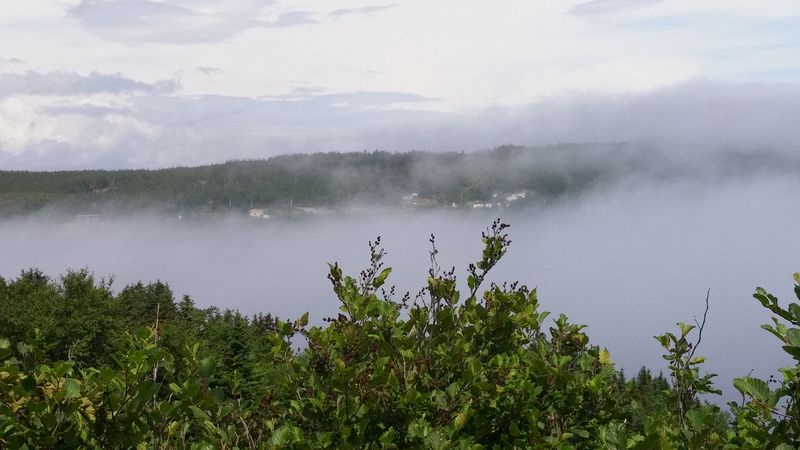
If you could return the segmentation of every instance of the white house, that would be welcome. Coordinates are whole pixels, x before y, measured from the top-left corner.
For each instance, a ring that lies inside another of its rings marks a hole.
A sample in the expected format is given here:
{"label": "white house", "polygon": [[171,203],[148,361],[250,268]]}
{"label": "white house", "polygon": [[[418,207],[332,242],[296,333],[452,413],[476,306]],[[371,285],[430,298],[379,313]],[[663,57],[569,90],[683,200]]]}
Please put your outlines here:
{"label": "white house", "polygon": [[270,217],[268,213],[266,208],[249,208],[248,213],[249,217],[261,219],[267,219]]}
{"label": "white house", "polygon": [[513,202],[518,200],[525,199],[527,195],[527,192],[523,191],[513,193],[505,197],[505,201],[508,202]]}

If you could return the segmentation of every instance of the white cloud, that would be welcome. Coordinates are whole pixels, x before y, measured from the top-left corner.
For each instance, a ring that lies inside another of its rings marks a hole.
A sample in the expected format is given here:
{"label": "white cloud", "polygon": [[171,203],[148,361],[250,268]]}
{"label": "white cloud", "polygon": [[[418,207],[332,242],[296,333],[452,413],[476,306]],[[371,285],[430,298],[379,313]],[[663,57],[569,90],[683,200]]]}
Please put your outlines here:
{"label": "white cloud", "polygon": [[86,29],[106,39],[133,44],[160,42],[181,44],[211,42],[225,39],[247,28],[258,25],[259,21],[254,18],[271,1],[238,1],[232,2],[229,9],[208,8],[212,2],[132,0],[82,0],[80,4],[70,9],[69,13]]}
{"label": "white cloud", "polygon": [[176,96],[174,82],[164,81],[151,84],[133,81],[119,75],[27,72],[23,74],[0,74],[0,164],[4,167],[66,168],[99,166],[108,167],[164,166],[185,163],[208,163],[238,157],[261,157],[265,148],[301,151],[308,145],[351,145],[363,126],[384,125],[405,112],[392,112],[391,107],[425,102],[430,100],[414,94],[391,92],[353,92],[331,93],[315,88],[299,88],[286,95],[258,99],[217,96]]}
{"label": "white cloud", "polygon": [[14,96],[0,100],[0,160],[18,161],[24,166],[43,168],[88,167],[106,158],[124,161],[126,148],[133,141],[152,138],[157,134],[158,126],[136,118],[126,109],[119,106],[120,99],[95,98],[91,104],[116,104],[116,108],[107,108],[106,112],[99,114],[97,109],[74,107],[70,110],[53,110],[64,103],[63,98],[20,96]]}
{"label": "white cloud", "polygon": [[223,41],[251,28],[283,28],[316,24],[325,19],[336,19],[348,16],[360,16],[369,15],[391,8],[391,6],[377,6],[344,8],[325,13],[315,10],[299,10],[278,8],[273,0],[82,0],[68,11],[86,30],[105,39],[132,45],[145,43],[176,44],[199,44]]}
{"label": "white cloud", "polygon": [[[130,167],[155,167],[219,162],[235,158],[260,158],[282,153],[362,149],[472,151],[509,143],[532,145],[566,142],[601,142],[642,141],[679,148],[685,156],[728,148],[748,151],[766,149],[792,155],[800,148],[800,131],[791,121],[800,114],[800,85],[767,83],[749,84],[696,81],[639,93],[575,94],[519,106],[480,109],[471,114],[424,111],[426,104],[437,100],[410,93],[374,91],[331,92],[312,87],[300,87],[284,95],[256,98],[221,96],[188,96],[134,84],[132,89],[113,75],[111,87],[91,91],[54,89],[45,92],[25,90],[0,96],[0,165],[9,168]],[[84,86],[103,75],[93,74],[64,85]]]}
{"label": "white cloud", "polygon": [[[71,0],[65,3],[52,2],[50,15],[35,6],[17,22],[0,29],[0,46],[40,71],[121,72],[127,77],[147,81],[181,76],[184,92],[199,95],[260,96],[281,94],[300,84],[319,85],[336,92],[361,90],[411,92],[440,99],[439,110],[453,110],[501,104],[520,104],[574,91],[589,92],[643,91],[683,81],[690,77],[708,77],[732,81],[777,79],[787,81],[800,79],[792,21],[800,7],[775,0],[765,0],[763,11],[744,1],[721,2],[716,0],[655,2],[651,0],[623,0],[530,2],[511,0],[500,7],[475,0],[431,3],[420,0],[372,5],[359,0],[342,0],[333,5],[317,0],[284,1],[230,0]],[[568,12],[584,4],[615,13],[577,17]],[[187,74],[200,65],[221,69],[212,77]],[[623,70],[615,81],[612,68]]]}
{"label": "white cloud", "polygon": [[648,7],[662,1],[663,0],[591,0],[579,4],[575,6],[570,10],[570,14],[577,16],[584,17],[602,16],[606,15],[635,10]]}
{"label": "white cloud", "polygon": [[22,166],[39,167],[76,167],[90,165],[109,157],[121,163],[128,148],[135,153],[143,150],[134,143],[156,137],[159,126],[135,115],[135,97],[144,95],[167,97],[175,92],[177,85],[174,81],[164,80],[153,83],[145,83],[129,79],[117,74],[92,73],[85,75],[69,72],[44,73],[28,71],[21,73],[0,73],[0,160],[9,159]]}
{"label": "white cloud", "polygon": [[309,25],[318,23],[318,21],[315,17],[315,12],[298,10],[296,11],[289,11],[280,14],[274,22],[266,23],[263,25],[270,27],[281,28],[305,25]]}
{"label": "white cloud", "polygon": [[395,7],[398,5],[383,5],[381,6],[370,6],[366,7],[346,8],[339,9],[329,12],[326,17],[341,17],[353,15],[365,15],[372,14],[390,9]]}

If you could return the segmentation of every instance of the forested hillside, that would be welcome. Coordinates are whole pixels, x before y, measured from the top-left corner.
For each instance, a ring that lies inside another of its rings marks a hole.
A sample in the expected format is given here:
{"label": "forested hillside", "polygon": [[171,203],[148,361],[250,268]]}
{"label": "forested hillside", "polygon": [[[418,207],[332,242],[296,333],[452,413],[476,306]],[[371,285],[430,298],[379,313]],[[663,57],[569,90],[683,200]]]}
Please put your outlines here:
{"label": "forested hillside", "polygon": [[121,215],[144,209],[186,218],[245,212],[251,208],[269,208],[272,213],[291,214],[296,206],[345,210],[354,207],[454,207],[469,208],[476,204],[520,208],[545,205],[630,181],[660,183],[677,180],[711,182],[770,173],[800,171],[800,161],[764,151],[756,162],[750,154],[731,151],[709,154],[695,160],[675,156],[645,144],[615,144],[569,144],[535,147],[506,146],[483,152],[463,153],[412,152],[400,153],[385,152],[323,153],[282,155],[263,160],[232,161],[215,165],[147,170],[93,170],[48,172],[0,171],[0,217],[46,210],[72,215],[84,214]]}
{"label": "forested hillside", "polygon": [[[431,264],[425,288],[416,296],[396,294],[389,284],[391,269],[384,266],[380,240],[370,244],[370,264],[355,278],[347,275],[334,263],[327,274],[341,313],[311,325],[308,313],[289,322],[265,314],[247,318],[236,312],[197,308],[188,296],[178,301],[164,282],[135,283],[114,294],[108,281],[95,279],[87,270],[70,272],[55,281],[33,268],[0,283],[0,448],[299,448],[417,448],[440,449],[525,448],[550,449],[797,449],[800,441],[800,307],[796,302],[786,307],[760,287],[753,297],[777,317],[764,330],[775,335],[794,365],[781,369],[781,379],[760,380],[745,376],[733,382],[743,400],[724,409],[701,398],[718,392],[711,374],[704,373],[700,346],[705,317],[694,325],[678,324],[678,331],[657,336],[669,369],[664,377],[643,369],[630,380],[614,366],[613,350],[591,343],[584,327],[543,311],[536,291],[521,283],[489,284],[483,282],[511,245],[505,224],[496,221],[482,236],[484,247],[479,259],[465,270],[467,291],[458,291],[455,271],[439,267],[435,239],[431,236]],[[800,298],[800,275],[795,275],[795,292]]]}
{"label": "forested hillside", "polygon": [[253,207],[271,207],[282,211],[292,206],[320,207],[344,207],[352,205],[400,207],[403,197],[415,193],[428,201],[425,206],[462,206],[474,201],[491,201],[494,196],[523,191],[530,194],[525,203],[541,204],[564,196],[577,195],[592,187],[655,167],[654,155],[642,148],[625,144],[589,145],[574,144],[531,148],[506,146],[478,153],[383,152],[295,154],[274,157],[266,160],[238,161],[199,167],[183,167],[155,170],[97,170],[48,172],[0,171],[0,215],[10,215],[39,210],[46,207],[71,214],[123,214],[131,209],[148,208],[173,214],[243,211]]}

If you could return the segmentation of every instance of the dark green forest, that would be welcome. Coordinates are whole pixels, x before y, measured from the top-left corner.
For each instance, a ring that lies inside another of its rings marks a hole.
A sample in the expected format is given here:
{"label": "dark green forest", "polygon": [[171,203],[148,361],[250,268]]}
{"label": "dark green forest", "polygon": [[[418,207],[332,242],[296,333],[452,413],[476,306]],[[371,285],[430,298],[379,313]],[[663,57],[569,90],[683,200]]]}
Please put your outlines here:
{"label": "dark green forest", "polygon": [[[492,284],[483,281],[509,248],[508,226],[496,220],[482,235],[483,251],[465,270],[466,290],[458,290],[456,270],[439,267],[435,238],[431,235],[431,264],[424,288],[417,295],[395,293],[379,239],[369,244],[370,264],[358,274],[350,277],[334,262],[327,275],[341,312],[335,317],[309,319],[309,314],[286,321],[266,313],[247,318],[236,311],[197,307],[188,295],[178,300],[165,282],[135,283],[114,293],[109,280],[97,279],[87,270],[70,271],[55,280],[34,269],[23,270],[17,278],[0,281],[0,448],[81,448],[202,449],[271,448],[584,449],[800,449],[800,306],[795,302],[785,306],[761,287],[753,297],[776,318],[764,327],[794,362],[766,381],[744,375],[733,382],[743,399],[723,407],[705,400],[720,391],[704,368],[701,341],[706,318],[654,337],[662,348],[667,370],[661,375],[644,368],[631,377],[614,367],[613,351],[591,342],[584,326],[544,311],[535,290],[519,282]],[[800,275],[795,274],[795,292],[800,299]]]}
{"label": "dark green forest", "polygon": [[531,148],[507,146],[476,153],[388,152],[323,153],[282,155],[263,160],[231,161],[221,164],[153,170],[96,170],[48,172],[0,171],[0,217],[37,211],[45,208],[70,214],[120,214],[144,208],[172,214],[191,215],[211,215],[222,212],[243,211],[253,207],[270,207],[276,210],[286,210],[292,206],[337,208],[358,205],[397,207],[402,205],[402,196],[414,193],[429,201],[425,206],[462,206],[475,201],[491,201],[494,195],[524,191],[530,194],[523,204],[540,204],[587,191],[591,188],[618,178],[627,172],[636,172],[655,161],[648,153],[625,144],[566,144]]}

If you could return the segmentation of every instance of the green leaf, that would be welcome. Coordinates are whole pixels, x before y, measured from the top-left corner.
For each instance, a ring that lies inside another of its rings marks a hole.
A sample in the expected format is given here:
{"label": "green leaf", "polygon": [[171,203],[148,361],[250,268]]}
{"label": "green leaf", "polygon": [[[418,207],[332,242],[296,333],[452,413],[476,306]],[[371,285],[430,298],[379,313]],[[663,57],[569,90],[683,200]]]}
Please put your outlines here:
{"label": "green leaf", "polygon": [[800,360],[800,347],[794,346],[782,346],[783,350],[790,354],[791,355],[796,359]]}
{"label": "green leaf", "polygon": [[782,330],[780,327],[781,324],[777,323],[777,319],[772,319],[776,321],[776,327],[769,325],[761,325],[761,328],[769,332],[778,338],[782,341],[785,341],[785,330]]}
{"label": "green leaf", "polygon": [[800,347],[800,329],[796,328],[786,330],[786,342],[791,346]]}
{"label": "green leaf", "polygon": [[63,389],[65,393],[65,398],[72,399],[80,397],[81,393],[81,387],[79,381],[71,378],[65,380],[63,385]]}
{"label": "green leaf", "polygon": [[299,429],[288,425],[284,425],[274,431],[270,439],[271,443],[280,448],[285,447],[292,443],[298,442],[302,437]]}
{"label": "green leaf", "polygon": [[212,357],[208,357],[201,360],[198,368],[198,372],[201,376],[205,378],[209,378],[214,372],[216,365],[216,360]]}
{"label": "green leaf", "polygon": [[382,270],[382,271],[378,276],[374,278],[372,283],[374,288],[378,288],[382,286],[392,270],[392,268],[386,268]]}
{"label": "green leaf", "polygon": [[195,418],[202,420],[203,420],[207,419],[207,415],[202,409],[197,406],[193,405],[190,405],[189,408]]}
{"label": "green leaf", "polygon": [[409,438],[425,438],[430,432],[430,426],[427,421],[421,418],[410,423],[407,430]]}
{"label": "green leaf", "polygon": [[770,398],[770,390],[766,382],[757,378],[747,377],[735,378],[733,383],[735,388],[741,393],[745,395],[748,395],[757,400],[767,403]]}
{"label": "green leaf", "polygon": [[63,361],[58,361],[53,364],[53,374],[58,377],[62,377],[67,375],[72,367],[72,363]]}
{"label": "green leaf", "polygon": [[796,303],[790,303],[788,307],[788,312],[792,315],[793,319],[793,323],[797,325],[800,325],[800,306]]}
{"label": "green leaf", "polygon": [[682,335],[684,337],[688,335],[695,327],[694,325],[688,324],[681,322],[677,324],[681,331]]}
{"label": "green leaf", "polygon": [[7,358],[11,353],[11,344],[9,340],[5,338],[0,338],[0,360]]}
{"label": "green leaf", "polygon": [[17,345],[17,351],[22,355],[28,355],[32,353],[33,351],[33,346],[29,344],[22,342],[18,342]]}
{"label": "green leaf", "polygon": [[469,417],[469,409],[467,408],[459,413],[453,420],[453,425],[456,430],[461,430],[466,423]]}
{"label": "green leaf", "polygon": [[306,312],[297,321],[298,326],[303,327],[304,327],[308,324],[309,320],[309,314],[310,313]]}
{"label": "green leaf", "polygon": [[665,348],[669,348],[670,344],[670,339],[668,333],[663,335],[654,336],[654,338]]}

